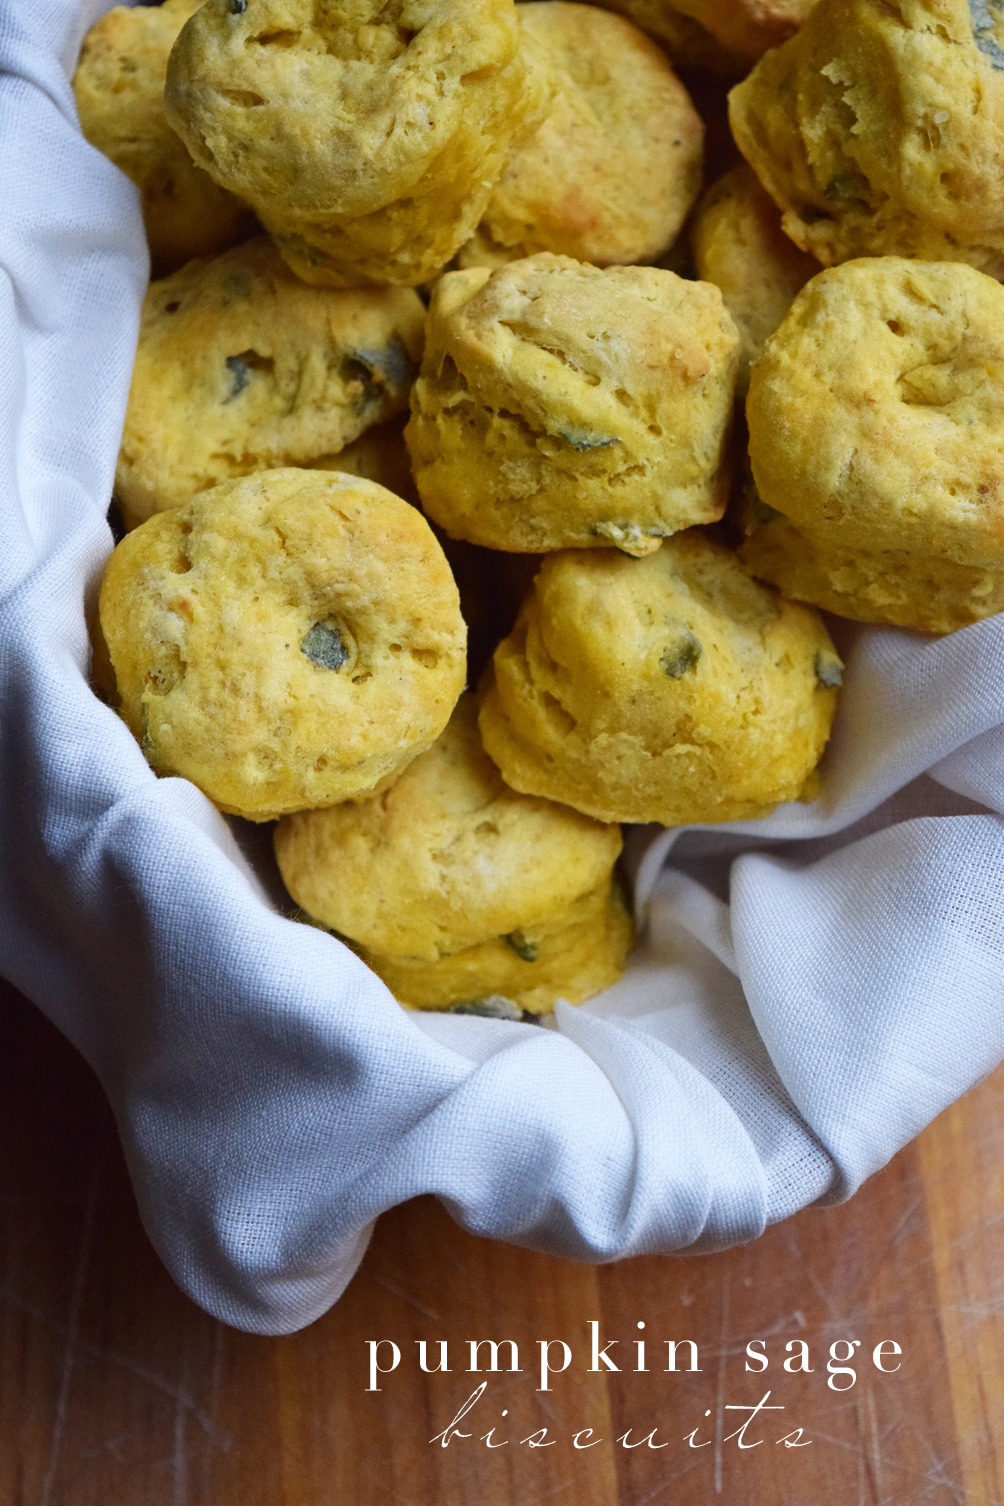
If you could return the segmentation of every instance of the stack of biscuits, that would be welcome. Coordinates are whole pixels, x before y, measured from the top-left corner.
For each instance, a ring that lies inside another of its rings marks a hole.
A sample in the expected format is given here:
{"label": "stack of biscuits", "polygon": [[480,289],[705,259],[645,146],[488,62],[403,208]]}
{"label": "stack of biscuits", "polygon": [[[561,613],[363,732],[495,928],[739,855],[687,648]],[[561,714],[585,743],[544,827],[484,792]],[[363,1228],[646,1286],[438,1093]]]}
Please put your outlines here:
{"label": "stack of biscuits", "polygon": [[95,674],[158,773],[187,776],[225,813],[275,825],[275,854],[298,916],[345,939],[405,1005],[528,1020],[601,992],[623,972],[633,933],[616,871],[622,823],[701,824],[749,820],[815,793],[843,670],[822,613],[939,634],[1004,608],[1004,401],[1004,212],[988,186],[1004,173],[1004,58],[990,16],[957,0],[819,0],[613,0],[606,6],[547,0],[166,0],[161,6],[111,10],[87,36],[75,81],[83,131],[138,184],[153,261],[115,485],[125,531],[102,584]]}

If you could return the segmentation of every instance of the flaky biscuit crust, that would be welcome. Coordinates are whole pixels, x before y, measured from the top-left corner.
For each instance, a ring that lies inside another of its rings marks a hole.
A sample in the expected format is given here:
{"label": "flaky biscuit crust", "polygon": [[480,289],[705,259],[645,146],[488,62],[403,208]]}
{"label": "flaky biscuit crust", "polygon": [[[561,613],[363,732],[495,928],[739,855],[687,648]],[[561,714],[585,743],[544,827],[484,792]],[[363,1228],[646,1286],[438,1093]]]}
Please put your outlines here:
{"label": "flaky biscuit crust", "polygon": [[282,469],[255,474],[203,493],[184,508],[156,515],[124,539],[110,560],[100,594],[100,621],[116,676],[121,713],[157,772],[183,774],[222,809],[260,822],[294,810],[324,806],[364,793],[393,778],[443,731],[464,684],[466,636],[453,577],[429,528],[417,510],[371,482],[339,473]]}
{"label": "flaky biscuit crust", "polygon": [[841,666],[818,614],[780,599],[754,582],[732,554],[695,531],[668,540],[656,554],[637,561],[615,552],[570,551],[547,556],[512,634],[496,650],[479,717],[484,746],[512,787],[566,802],[600,820],[681,824],[730,821],[766,815],[777,803],[798,798],[828,739]]}
{"label": "flaky biscuit crust", "polygon": [[730,95],[730,119],[737,144],[782,212],[785,232],[826,266],[861,256],[890,254],[968,263],[997,277],[1004,273],[1004,55],[990,27],[974,26],[966,0],[907,0],[894,6],[882,0],[821,0],[797,36],[767,56]]}
{"label": "flaky biscuit crust", "polygon": [[116,494],[131,522],[141,521],[156,511],[183,505],[199,492],[254,470],[311,464],[342,449],[366,429],[403,410],[422,349],[424,309],[416,293],[403,289],[322,290],[305,286],[289,270],[263,235],[209,262],[193,262],[174,275],[151,284],[145,302],[116,477]]}
{"label": "flaky biscuit crust", "polygon": [[861,259],[821,273],[804,288],[753,370],[747,409],[752,470],[760,502],[749,511],[743,556],[756,573],[792,594],[853,618],[945,632],[1004,608],[1004,289],[994,280],[960,263],[925,263],[892,257]]}
{"label": "flaky biscuit crust", "polygon": [[619,828],[594,821],[565,806],[509,790],[480,744],[475,697],[462,696],[446,730],[431,748],[414,760],[391,788],[378,797],[287,817],[275,831],[276,854],[286,887],[305,912],[373,952],[431,962],[485,942],[517,936],[510,948],[516,956],[534,951],[537,932],[550,933],[569,924],[569,909],[585,896],[606,889],[622,844]]}
{"label": "flaky biscuit crust", "polygon": [[722,516],[727,488],[724,459],[738,353],[738,336],[716,288],[649,267],[599,268],[543,253],[495,270],[475,269],[447,274],[436,286],[429,315],[426,355],[411,397],[412,417],[405,434],[423,507],[449,534],[498,549],[527,552],[616,544],[635,554],[650,552],[667,533]]}
{"label": "flaky biscuit crust", "polygon": [[513,140],[537,124],[546,102],[543,80],[529,76],[518,50],[519,30],[513,0],[345,0],[328,6],[319,0],[256,0],[239,8],[227,0],[209,0],[184,28],[171,54],[165,99],[169,119],[206,172],[253,204],[292,268],[305,280],[335,286],[387,282],[416,286],[444,265],[477,225]]}

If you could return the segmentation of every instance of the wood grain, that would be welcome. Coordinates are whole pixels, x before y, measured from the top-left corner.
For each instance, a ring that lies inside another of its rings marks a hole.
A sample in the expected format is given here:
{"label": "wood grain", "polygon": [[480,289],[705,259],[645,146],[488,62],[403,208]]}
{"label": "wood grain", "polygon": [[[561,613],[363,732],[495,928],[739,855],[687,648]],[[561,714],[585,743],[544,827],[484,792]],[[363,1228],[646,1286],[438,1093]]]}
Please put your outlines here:
{"label": "wood grain", "polygon": [[[171,1284],[139,1227],[109,1112],[87,1068],[29,1004],[0,987],[3,1092],[0,1117],[0,1502],[12,1506],[412,1506],[459,1502],[488,1506],[643,1506],[731,1501],[747,1506],[960,1502],[1004,1506],[1004,1071],[948,1112],[842,1208],[807,1210],[745,1248],[705,1257],[648,1257],[595,1269],[468,1236],[429,1197],[381,1218],[364,1263],[341,1303],[308,1330],[275,1341],[236,1333],[200,1312]],[[470,1372],[469,1340],[515,1340],[522,1370],[489,1372]],[[854,1387],[838,1393],[826,1385],[829,1345],[857,1338]],[[368,1393],[366,1342],[384,1338],[398,1344],[402,1362]],[[539,1341],[567,1342],[573,1362],[540,1391]],[[666,1372],[666,1339],[698,1345],[700,1370]],[[618,1371],[589,1371],[589,1321],[596,1321]],[[487,1388],[447,1448],[432,1442],[482,1381]],[[871,1350],[883,1338],[902,1347],[901,1370],[884,1376],[872,1365]],[[767,1391],[776,1410],[753,1418],[742,1451],[732,1433]],[[434,1365],[446,1340],[450,1372],[423,1374],[416,1360],[421,1339]],[[746,1345],[761,1339],[768,1369],[747,1368]],[[797,1342],[807,1343],[811,1373],[784,1372],[798,1357]],[[645,1372],[636,1370],[638,1339],[645,1343]]]}

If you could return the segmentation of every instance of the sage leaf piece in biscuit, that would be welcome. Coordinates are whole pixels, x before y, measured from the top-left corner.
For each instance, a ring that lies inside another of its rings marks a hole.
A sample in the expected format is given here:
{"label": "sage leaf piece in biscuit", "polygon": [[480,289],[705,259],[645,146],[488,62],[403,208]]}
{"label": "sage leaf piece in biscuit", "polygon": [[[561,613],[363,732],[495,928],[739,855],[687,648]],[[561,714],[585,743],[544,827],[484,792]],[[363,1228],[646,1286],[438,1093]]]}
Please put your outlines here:
{"label": "sage leaf piece in biscuit", "polygon": [[312,662],[325,669],[338,671],[349,661],[350,655],[344,644],[338,624],[330,621],[315,624],[300,642],[301,650]]}
{"label": "sage leaf piece in biscuit", "polygon": [[660,657],[660,666],[670,678],[678,679],[697,664],[702,654],[702,645],[694,633],[684,625],[679,624],[672,645],[664,650]]}

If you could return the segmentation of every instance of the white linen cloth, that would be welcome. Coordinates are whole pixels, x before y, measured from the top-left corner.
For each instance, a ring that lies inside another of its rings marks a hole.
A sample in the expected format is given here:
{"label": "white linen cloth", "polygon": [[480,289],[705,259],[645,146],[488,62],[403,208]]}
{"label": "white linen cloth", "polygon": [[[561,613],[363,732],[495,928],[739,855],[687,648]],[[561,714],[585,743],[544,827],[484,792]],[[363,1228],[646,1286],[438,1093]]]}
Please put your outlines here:
{"label": "white linen cloth", "polygon": [[475,1018],[406,1014],[367,968],[331,937],[281,917],[224,818],[185,780],[155,778],[125,727],[88,689],[85,614],[112,544],[106,516],[147,268],[136,192],[79,134],[69,80],[83,34],[107,5],[98,0],[4,0],[0,9],[0,847],[0,970],[42,1008],[93,1064],[114,1106],[145,1226],[174,1276],[196,1300],[231,1324],[267,1334],[292,1330],[319,1315],[346,1287],[381,1210],[421,1192],[436,1192],[467,1229],[590,1261],[649,1251],[711,1250],[746,1240],[810,1201],[842,1199],[1004,1056],[1004,622],[996,618],[938,641],[894,631],[848,629],[848,674],[819,799],[754,824],[678,834],[633,833],[640,895],[652,898],[648,940],[624,980],[587,1007],[558,1006],[558,1031]]}

